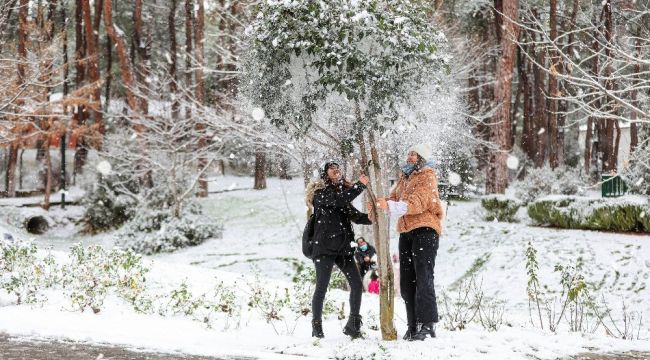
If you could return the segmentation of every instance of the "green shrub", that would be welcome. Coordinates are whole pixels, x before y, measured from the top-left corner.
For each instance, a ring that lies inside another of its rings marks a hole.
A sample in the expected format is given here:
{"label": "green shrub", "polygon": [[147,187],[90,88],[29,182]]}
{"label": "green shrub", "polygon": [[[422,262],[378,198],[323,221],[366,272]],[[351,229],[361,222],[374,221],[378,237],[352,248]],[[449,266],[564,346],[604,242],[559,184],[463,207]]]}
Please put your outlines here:
{"label": "green shrub", "polygon": [[495,220],[507,222],[515,222],[515,216],[519,208],[524,205],[519,199],[509,198],[503,195],[490,195],[482,198],[481,203],[482,207],[486,210],[484,219],[487,221],[491,221]]}
{"label": "green shrub", "polygon": [[640,216],[643,211],[642,206],[633,204],[615,204],[611,205],[606,203],[595,203],[593,210],[585,220],[583,227],[589,229],[627,232],[636,231],[643,231],[640,221]]}
{"label": "green shrub", "polygon": [[[83,231],[89,233],[93,234],[113,229],[119,227],[135,215],[134,210],[137,203],[133,197],[117,192],[115,183],[123,183],[129,181],[116,175],[108,175],[106,176],[98,176],[97,183],[92,188],[88,189],[81,203],[85,210],[82,220],[83,224]],[[135,189],[136,185],[131,186]]]}
{"label": "green shrub", "polygon": [[640,222],[642,227],[643,227],[644,232],[649,232],[650,234],[650,205],[646,205],[648,206],[643,207],[643,211],[639,215],[639,222]]}
{"label": "green shrub", "polygon": [[537,224],[570,229],[581,229],[626,232],[650,232],[647,199],[636,197],[628,197],[612,199],[600,198],[560,197],[546,197],[529,204],[527,208],[529,217]]}

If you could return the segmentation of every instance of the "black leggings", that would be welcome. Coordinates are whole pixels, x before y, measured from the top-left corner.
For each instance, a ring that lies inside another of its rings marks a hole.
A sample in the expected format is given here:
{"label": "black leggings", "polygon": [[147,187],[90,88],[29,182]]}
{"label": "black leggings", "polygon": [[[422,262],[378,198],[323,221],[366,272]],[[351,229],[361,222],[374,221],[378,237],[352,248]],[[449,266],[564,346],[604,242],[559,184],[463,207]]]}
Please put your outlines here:
{"label": "black leggings", "polygon": [[423,228],[417,228],[409,232],[400,234],[399,242],[400,264],[400,287],[401,295],[405,302],[408,326],[413,327],[418,323],[438,322],[438,311],[434,286],[434,273],[435,261],[439,244],[439,237],[435,230],[427,227]]}
{"label": "black leggings", "polygon": [[362,292],[362,281],[356,264],[352,255],[348,256],[321,255],[315,258],[314,261],[316,272],[316,284],[312,301],[312,305],[313,319],[321,320],[322,316],[323,303],[326,294],[334,263],[340,269],[345,276],[350,287],[350,315],[359,315]]}

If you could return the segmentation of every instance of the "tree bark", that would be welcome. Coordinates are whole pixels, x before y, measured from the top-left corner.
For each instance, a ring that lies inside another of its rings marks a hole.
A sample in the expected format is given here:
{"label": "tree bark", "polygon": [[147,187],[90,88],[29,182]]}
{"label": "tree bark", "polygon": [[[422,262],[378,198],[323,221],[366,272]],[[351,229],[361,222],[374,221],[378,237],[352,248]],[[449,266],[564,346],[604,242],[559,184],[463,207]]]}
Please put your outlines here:
{"label": "tree bark", "polygon": [[[558,95],[558,85],[557,74],[560,67],[560,60],[556,50],[551,50],[549,59],[550,63],[550,70],[548,86],[548,103],[549,107],[547,123],[548,123],[548,137],[549,163],[552,169],[558,168],[559,164],[558,139],[558,120],[557,116],[558,110],[557,101]],[[558,35],[557,26],[557,0],[550,0],[550,33],[551,41],[557,45],[557,39]]]}
{"label": "tree bark", "polygon": [[488,166],[486,189],[487,193],[504,193],[508,183],[508,172],[506,164],[508,154],[511,150],[510,143],[511,120],[510,116],[512,88],[513,67],[519,30],[518,22],[518,0],[503,0],[502,4],[503,8],[503,21],[501,41],[501,56],[497,64],[495,94],[495,98],[499,105],[494,117],[491,129],[492,141],[499,148],[490,152],[490,162]]}
{"label": "tree bark", "polygon": [[531,115],[532,111],[531,107],[532,95],[529,76],[528,73],[526,57],[521,56],[521,52],[518,66],[519,76],[519,81],[521,82],[523,89],[523,121],[521,141],[521,149],[529,159],[533,159],[534,152],[533,149],[533,144],[534,138],[532,130],[533,130],[532,117]]}
{"label": "tree bark", "polygon": [[[377,254],[379,268],[380,284],[380,327],[383,340],[392,341],[397,339],[397,333],[395,328],[393,319],[394,315],[395,282],[390,251],[389,223],[387,215],[383,212],[377,211],[376,204],[376,196],[383,197],[387,194],[383,183],[386,176],[381,164],[375,139],[374,130],[370,130],[368,134],[372,166],[369,169],[374,191],[369,193],[373,205],[372,210],[374,216],[373,231]],[[363,140],[360,144],[364,144]]]}
{"label": "tree bark", "polygon": [[148,90],[147,79],[149,75],[149,68],[148,64],[149,60],[148,47],[148,41],[145,42],[143,35],[143,23],[142,18],[143,0],[135,0],[135,4],[133,16],[134,24],[134,35],[133,40],[135,51],[134,60],[135,58],[135,74],[140,95],[139,94],[140,108],[143,114],[148,114],[148,103],[147,98]]}
{"label": "tree bark", "polygon": [[[638,115],[636,111],[633,111],[630,115],[631,122],[630,123],[630,155],[632,155],[638,145],[638,129],[636,121]],[[637,31],[635,45],[636,56],[640,59],[642,55],[641,52],[641,27]],[[638,98],[638,90],[634,89],[631,94],[631,100],[634,107],[638,108],[640,104]],[[634,73],[639,74],[641,73],[641,66],[639,61],[636,61],[634,68]],[[638,87],[639,80],[637,80],[636,84]]]}
{"label": "tree bark", "polygon": [[537,49],[537,59],[539,66],[534,67],[534,83],[535,88],[534,92],[535,100],[535,121],[534,134],[536,141],[534,162],[536,167],[542,167],[544,164],[546,159],[547,145],[547,123],[546,110],[547,108],[545,92],[545,78],[544,73],[540,68],[540,66],[545,66],[545,51],[542,49]]}
{"label": "tree bark", "polygon": [[177,48],[176,25],[175,27],[176,19],[177,0],[171,0],[171,6],[169,10],[168,21],[168,30],[170,34],[170,58],[171,58],[169,71],[171,80],[170,83],[170,93],[172,97],[172,118],[176,119],[179,117],[180,105],[178,97],[177,70]]}
{"label": "tree bark", "polygon": [[6,182],[7,196],[11,198],[16,196],[16,186],[15,182],[17,166],[18,154],[18,143],[15,141],[10,144],[9,150],[9,154],[8,165],[7,169]]}
{"label": "tree bark", "polygon": [[254,189],[259,190],[266,189],[266,154],[262,145],[257,145],[255,152],[255,166]]}
{"label": "tree bark", "polygon": [[19,60],[17,65],[18,85],[23,87],[26,82],[26,72],[27,52],[26,48],[28,32],[27,16],[28,12],[28,0],[20,0],[18,16],[19,16],[18,47],[18,52]]}
{"label": "tree bark", "polygon": [[[204,0],[198,0],[198,8],[195,25],[195,45],[196,71],[195,75],[196,85],[196,100],[200,105],[204,105],[205,99],[205,83],[203,65],[204,67],[204,38],[205,16]],[[208,185],[206,175],[206,169],[208,162],[206,156],[201,156],[198,160],[198,168],[200,176],[198,183],[199,189],[198,196],[203,197],[208,197]],[[207,146],[207,140],[204,135],[205,127],[200,121],[197,125],[198,137],[198,151],[204,153]]]}
{"label": "tree bark", "polygon": [[125,44],[121,37],[117,33],[113,25],[112,16],[112,0],[104,0],[104,21],[105,29],[113,44],[114,42],[120,68],[120,71],[127,98],[127,103],[131,111],[137,114],[141,113],[138,99],[137,98],[133,91],[134,87],[134,80],[133,73],[130,66]]}
{"label": "tree bark", "polygon": [[192,75],[193,71],[192,71],[193,27],[194,20],[193,17],[193,0],[185,0],[185,36],[186,34],[185,43],[185,85],[187,98],[186,113],[186,117],[190,118],[192,115],[192,109],[190,105],[191,101],[190,90],[193,86]]}
{"label": "tree bark", "polygon": [[[617,159],[616,155],[617,151],[615,140],[615,131],[618,126],[618,120],[614,118],[608,118],[605,122],[604,135],[600,138],[602,145],[603,157],[603,171],[612,173],[617,171]],[[612,44],[613,23],[612,16],[612,5],[611,0],[606,0],[603,6],[604,26],[605,44]],[[605,45],[605,57],[607,62],[604,69],[605,87],[608,92],[612,92],[615,88],[614,80],[610,77],[613,71],[612,66],[613,59],[610,46]],[[606,109],[610,114],[615,112],[613,100],[607,97]]]}
{"label": "tree bark", "polygon": [[[103,122],[101,110],[101,90],[99,64],[99,59],[96,42],[95,29],[99,26],[93,26],[91,18],[91,13],[89,0],[81,0],[82,4],[86,44],[86,53],[88,57],[88,66],[87,70],[88,74],[88,78],[94,88],[92,91],[92,98],[95,108],[89,109],[95,125],[97,125],[103,134]],[[94,14],[97,22],[101,18],[98,14]]]}

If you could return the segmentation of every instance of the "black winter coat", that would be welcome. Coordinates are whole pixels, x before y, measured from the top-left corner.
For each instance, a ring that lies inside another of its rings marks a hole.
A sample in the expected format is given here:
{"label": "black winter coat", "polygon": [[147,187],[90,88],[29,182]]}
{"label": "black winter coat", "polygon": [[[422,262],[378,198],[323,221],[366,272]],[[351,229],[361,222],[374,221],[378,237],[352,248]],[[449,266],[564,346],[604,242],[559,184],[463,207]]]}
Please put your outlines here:
{"label": "black winter coat", "polygon": [[353,255],[354,249],[350,246],[350,242],[354,241],[354,233],[352,227],[351,222],[367,225],[371,224],[367,214],[359,212],[351,203],[357,196],[361,194],[366,187],[362,183],[358,182],[349,189],[337,192],[330,186],[320,189],[315,192],[313,201],[314,207],[315,221],[312,258],[322,255],[341,255],[346,256]]}

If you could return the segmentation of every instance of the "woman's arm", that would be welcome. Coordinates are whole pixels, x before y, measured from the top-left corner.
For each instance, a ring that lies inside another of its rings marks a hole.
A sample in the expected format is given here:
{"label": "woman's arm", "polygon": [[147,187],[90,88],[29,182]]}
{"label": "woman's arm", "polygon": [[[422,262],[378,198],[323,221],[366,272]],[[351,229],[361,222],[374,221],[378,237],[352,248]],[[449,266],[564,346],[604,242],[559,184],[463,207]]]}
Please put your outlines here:
{"label": "woman's arm", "polygon": [[357,182],[350,188],[339,193],[325,189],[316,192],[314,196],[314,205],[323,208],[346,208],[357,196],[361,194],[366,187],[363,183]]}
{"label": "woman's arm", "polygon": [[349,216],[351,221],[357,224],[364,225],[371,225],[372,221],[369,219],[368,214],[364,213],[361,212],[352,205],[349,206],[350,211],[350,215]]}

